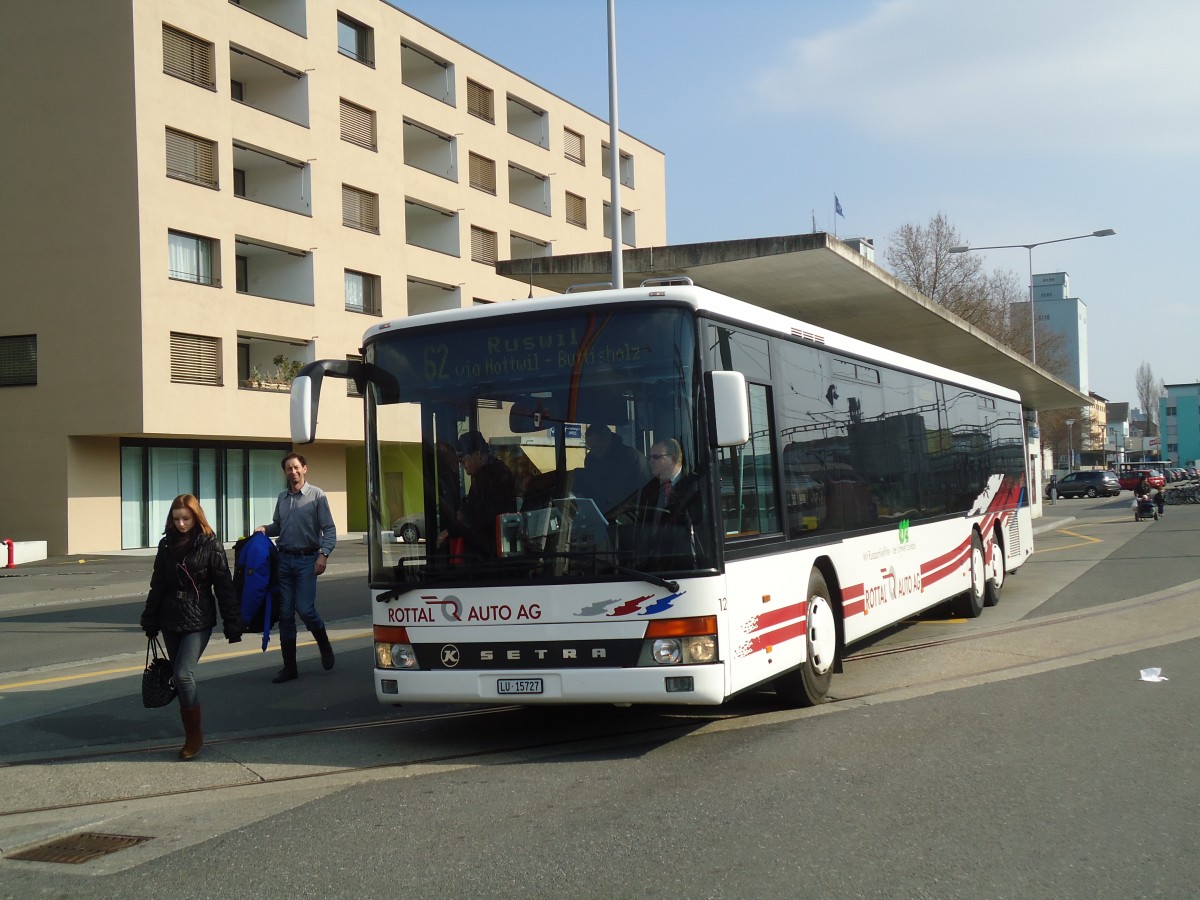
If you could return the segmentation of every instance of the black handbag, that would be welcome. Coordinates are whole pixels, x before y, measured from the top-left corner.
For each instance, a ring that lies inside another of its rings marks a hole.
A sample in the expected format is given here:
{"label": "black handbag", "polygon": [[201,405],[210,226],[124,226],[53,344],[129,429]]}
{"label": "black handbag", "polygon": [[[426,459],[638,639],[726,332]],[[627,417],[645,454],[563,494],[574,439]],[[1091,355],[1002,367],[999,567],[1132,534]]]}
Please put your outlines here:
{"label": "black handbag", "polygon": [[145,708],[156,708],[168,705],[176,698],[177,691],[173,681],[173,667],[157,637],[148,639],[146,663],[142,678],[142,701]]}

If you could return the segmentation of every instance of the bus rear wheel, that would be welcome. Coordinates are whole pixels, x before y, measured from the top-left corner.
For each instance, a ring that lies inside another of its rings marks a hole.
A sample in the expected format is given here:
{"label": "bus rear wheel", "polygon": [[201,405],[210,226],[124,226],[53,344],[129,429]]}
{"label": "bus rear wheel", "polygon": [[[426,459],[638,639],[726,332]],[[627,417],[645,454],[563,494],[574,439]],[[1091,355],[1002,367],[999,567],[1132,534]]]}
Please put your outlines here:
{"label": "bus rear wheel", "polygon": [[777,696],[788,705],[807,707],[826,702],[836,661],[838,646],[835,608],[827,585],[821,572],[815,568],[810,575],[806,614],[806,659],[801,665],[776,679],[774,683]]}

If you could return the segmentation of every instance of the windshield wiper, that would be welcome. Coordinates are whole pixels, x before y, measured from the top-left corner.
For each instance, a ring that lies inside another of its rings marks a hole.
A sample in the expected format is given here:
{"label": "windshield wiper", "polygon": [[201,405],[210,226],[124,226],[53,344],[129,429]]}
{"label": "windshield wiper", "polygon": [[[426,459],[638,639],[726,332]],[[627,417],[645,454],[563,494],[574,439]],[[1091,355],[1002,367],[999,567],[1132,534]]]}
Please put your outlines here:
{"label": "windshield wiper", "polygon": [[611,560],[603,560],[598,555],[583,553],[559,552],[541,552],[532,555],[539,559],[556,559],[591,560],[595,562],[597,566],[610,568],[620,573],[633,576],[644,581],[669,590],[674,593],[679,591],[679,583],[661,576],[621,564]]}

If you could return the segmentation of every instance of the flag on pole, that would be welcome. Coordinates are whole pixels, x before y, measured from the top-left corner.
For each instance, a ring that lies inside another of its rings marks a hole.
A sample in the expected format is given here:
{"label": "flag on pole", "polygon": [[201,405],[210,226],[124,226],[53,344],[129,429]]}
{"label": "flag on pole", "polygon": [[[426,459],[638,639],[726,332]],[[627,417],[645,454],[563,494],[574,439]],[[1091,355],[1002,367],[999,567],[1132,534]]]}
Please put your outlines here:
{"label": "flag on pole", "polygon": [[843,209],[838,198],[836,193],[834,197],[835,203],[835,214],[844,218],[844,214]]}

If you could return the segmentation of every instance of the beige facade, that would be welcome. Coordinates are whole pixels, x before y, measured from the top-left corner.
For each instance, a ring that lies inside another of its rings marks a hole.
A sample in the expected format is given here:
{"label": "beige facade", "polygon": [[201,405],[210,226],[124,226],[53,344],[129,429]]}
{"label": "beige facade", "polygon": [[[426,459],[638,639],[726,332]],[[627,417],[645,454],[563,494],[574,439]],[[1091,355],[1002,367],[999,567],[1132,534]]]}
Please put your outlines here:
{"label": "beige facade", "polygon": [[[7,121],[0,146],[5,181],[0,244],[0,538],[47,541],[50,553],[93,553],[156,543],[171,495],[196,491],[228,540],[267,515],[283,480],[277,464],[287,447],[287,393],[276,388],[296,362],[356,355],[364,330],[381,319],[527,296],[530,288],[495,274],[494,261],[607,249],[607,123],[379,0],[59,0],[24,6],[0,37]],[[353,530],[362,436],[362,401],[330,391],[322,405],[319,443],[306,449],[312,480],[328,492],[340,531]],[[665,159],[658,150],[622,135],[620,175],[627,247],[665,244]]]}

